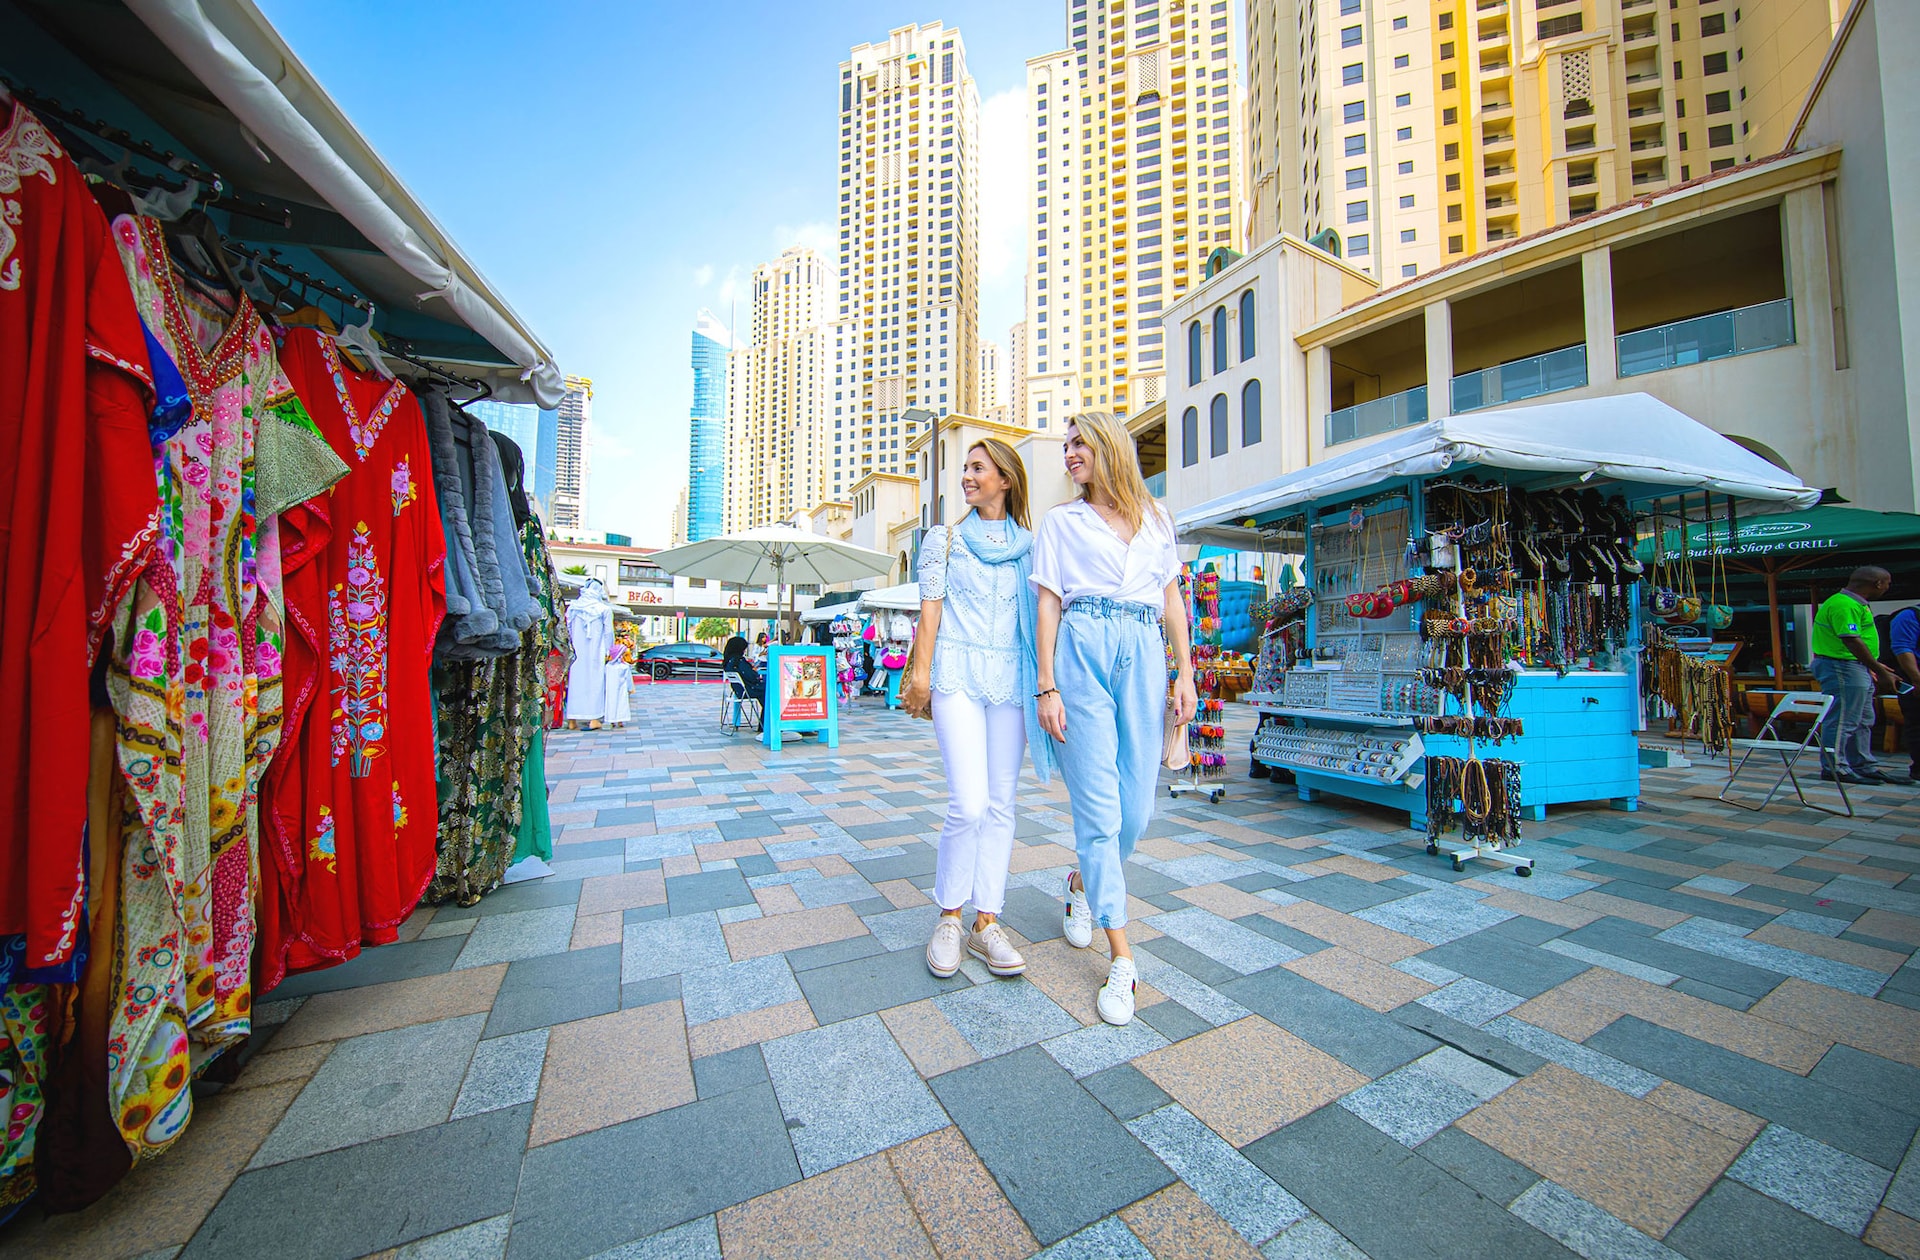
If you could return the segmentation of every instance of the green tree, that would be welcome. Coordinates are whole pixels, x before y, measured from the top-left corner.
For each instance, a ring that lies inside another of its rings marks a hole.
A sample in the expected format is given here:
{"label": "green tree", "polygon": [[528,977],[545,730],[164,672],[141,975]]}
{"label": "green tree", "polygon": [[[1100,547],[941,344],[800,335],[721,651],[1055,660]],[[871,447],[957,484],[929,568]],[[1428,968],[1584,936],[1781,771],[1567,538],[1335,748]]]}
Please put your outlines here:
{"label": "green tree", "polygon": [[729,620],[716,616],[708,616],[698,622],[693,632],[693,637],[700,642],[714,642],[729,636],[733,631],[733,625]]}

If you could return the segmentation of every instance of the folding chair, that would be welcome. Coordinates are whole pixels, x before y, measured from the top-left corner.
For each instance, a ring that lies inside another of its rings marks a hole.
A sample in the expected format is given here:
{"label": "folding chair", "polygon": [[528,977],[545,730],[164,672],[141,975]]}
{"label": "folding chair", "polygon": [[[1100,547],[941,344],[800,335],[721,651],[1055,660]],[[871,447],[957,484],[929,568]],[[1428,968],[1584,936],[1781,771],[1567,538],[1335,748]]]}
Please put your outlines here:
{"label": "folding chair", "polygon": [[751,727],[758,727],[761,723],[761,703],[749,694],[743,681],[738,674],[729,671],[722,675],[725,686],[722,698],[721,728],[732,733]]}
{"label": "folding chair", "polygon": [[[1794,692],[1783,695],[1754,739],[1731,739],[1731,747],[1742,752],[1739,761],[1731,766],[1728,779],[1717,799],[1741,808],[1757,811],[1764,810],[1783,783],[1791,781],[1801,805],[1837,816],[1854,817],[1854,812],[1836,765],[1835,784],[1844,808],[1839,810],[1806,799],[1794,765],[1810,747],[1816,747],[1823,721],[1835,702],[1835,697],[1817,692]],[[1779,753],[1782,761],[1782,772],[1758,805],[1751,805],[1727,795],[1755,752]],[[1807,733],[1798,741],[1781,738],[1775,723],[1789,715],[1809,722]]]}

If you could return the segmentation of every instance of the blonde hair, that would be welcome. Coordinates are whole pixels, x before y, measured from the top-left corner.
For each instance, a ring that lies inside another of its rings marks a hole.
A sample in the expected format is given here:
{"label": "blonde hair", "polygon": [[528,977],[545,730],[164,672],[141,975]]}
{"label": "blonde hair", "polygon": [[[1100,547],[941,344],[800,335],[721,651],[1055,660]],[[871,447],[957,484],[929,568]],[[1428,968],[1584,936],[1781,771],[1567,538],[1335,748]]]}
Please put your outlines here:
{"label": "blonde hair", "polygon": [[1122,422],[1109,412],[1092,411],[1075,414],[1068,421],[1068,428],[1078,428],[1092,455],[1092,472],[1079,497],[1091,504],[1097,494],[1111,501],[1136,532],[1143,527],[1150,515],[1157,519],[1160,513],[1146,486],[1139,466],[1137,448]]}
{"label": "blonde hair", "polygon": [[982,436],[967,447],[968,454],[977,449],[985,452],[988,459],[1007,481],[1006,512],[1021,528],[1030,530],[1029,495],[1027,474],[1022,460],[1012,447],[1000,439]]}

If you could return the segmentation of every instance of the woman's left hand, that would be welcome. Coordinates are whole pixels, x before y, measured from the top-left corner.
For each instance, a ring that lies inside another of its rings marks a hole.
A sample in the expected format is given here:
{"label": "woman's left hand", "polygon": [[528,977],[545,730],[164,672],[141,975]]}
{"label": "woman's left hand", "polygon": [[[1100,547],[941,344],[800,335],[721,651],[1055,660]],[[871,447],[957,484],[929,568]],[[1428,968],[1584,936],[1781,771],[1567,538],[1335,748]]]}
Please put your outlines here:
{"label": "woman's left hand", "polygon": [[1177,676],[1172,691],[1174,718],[1177,724],[1185,724],[1192,720],[1197,708],[1197,693],[1192,674],[1183,672]]}

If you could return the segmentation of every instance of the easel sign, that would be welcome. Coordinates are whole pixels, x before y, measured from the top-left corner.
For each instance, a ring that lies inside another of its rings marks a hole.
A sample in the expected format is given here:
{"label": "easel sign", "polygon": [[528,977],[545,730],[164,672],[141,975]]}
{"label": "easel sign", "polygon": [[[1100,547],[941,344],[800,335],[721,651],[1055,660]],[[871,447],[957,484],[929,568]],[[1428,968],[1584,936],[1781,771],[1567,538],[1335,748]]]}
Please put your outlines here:
{"label": "easel sign", "polygon": [[774,751],[780,750],[783,733],[822,732],[828,747],[838,747],[838,689],[834,665],[834,651],[831,647],[773,646],[769,650],[763,739]]}

